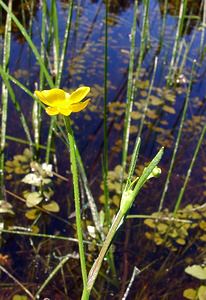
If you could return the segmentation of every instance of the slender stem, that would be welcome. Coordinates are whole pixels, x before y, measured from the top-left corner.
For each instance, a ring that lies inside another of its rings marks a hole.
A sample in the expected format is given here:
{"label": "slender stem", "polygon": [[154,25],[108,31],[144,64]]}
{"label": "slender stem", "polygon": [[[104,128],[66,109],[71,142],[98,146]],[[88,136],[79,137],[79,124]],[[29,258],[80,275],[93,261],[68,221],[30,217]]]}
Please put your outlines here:
{"label": "slender stem", "polygon": [[76,258],[76,255],[69,254],[65,256],[54,269],[49,275],[43,283],[37,292],[35,296],[35,299],[39,299],[40,294],[58,272],[65,264],[70,258]]}
{"label": "slender stem", "polygon": [[2,266],[0,264],[0,270],[3,271],[6,275],[7,273],[7,276],[13,280],[17,285],[21,287],[21,288],[30,298],[34,300],[36,299],[28,289],[16,278],[8,271]]}
{"label": "slender stem", "polygon": [[190,176],[195,162],[201,146],[204,139],[204,137],[206,133],[206,125],[204,125],[199,139],[195,149],[194,154],[191,161],[190,165],[187,172],[185,180],[183,186],[180,191],[176,204],[174,209],[173,216],[175,217],[177,212],[179,208],[184,194],[188,183],[189,181]]}
{"label": "slender stem", "polygon": [[200,44],[200,54],[203,58],[204,45],[205,35],[206,17],[206,0],[203,0],[203,12],[202,27],[201,39]]}
{"label": "slender stem", "polygon": [[[1,130],[0,151],[0,199],[4,199],[5,194],[4,193],[4,158],[5,160],[4,154],[6,143],[6,137],[5,139],[7,127],[8,105],[8,90],[6,85],[4,81],[2,84],[2,94],[1,117]],[[8,72],[8,67],[10,55],[11,33],[11,17],[9,13],[11,11],[12,7],[12,1],[10,0],[7,15],[6,21],[5,32],[3,51],[3,59],[2,68],[7,74]]]}
{"label": "slender stem", "polygon": [[[104,130],[104,138],[103,159],[103,175],[104,197],[104,203],[106,227],[108,231],[111,224],[110,209],[109,193],[108,184],[108,128],[107,124],[108,114],[107,102],[108,88],[108,38],[108,22],[109,0],[105,0],[105,33],[104,54],[104,120],[103,124]],[[112,271],[113,277],[116,277],[116,272],[115,268],[113,252],[112,250],[108,252],[109,263]]]}
{"label": "slender stem", "polygon": [[104,58],[104,120],[103,124],[104,130],[104,138],[103,159],[103,174],[104,194],[104,198],[105,204],[104,206],[105,210],[106,224],[107,230],[111,224],[110,213],[109,192],[108,187],[108,139],[107,118],[108,113],[107,108],[107,94],[108,90],[107,85],[108,62],[108,9],[109,1],[107,0],[105,2],[105,37]]}
{"label": "slender stem", "polygon": [[162,24],[160,36],[160,47],[161,49],[164,42],[164,38],[166,25],[167,12],[168,4],[168,0],[164,0],[164,6],[163,11]]}
{"label": "slender stem", "polygon": [[[17,230],[1,229],[0,232],[3,233],[7,233],[17,235],[23,236],[27,236],[41,238],[52,239],[63,240],[71,242],[78,243],[78,239],[74,238],[67,237],[56,235],[51,235],[39,233],[34,233],[30,231],[26,232],[28,231]],[[84,244],[92,244],[92,242],[84,240]]]}
{"label": "slender stem", "polygon": [[45,159],[48,164],[49,162],[50,156],[52,144],[53,132],[55,125],[56,116],[55,116],[51,118],[49,130],[47,139],[46,154],[46,159]]}
{"label": "slender stem", "polygon": [[130,128],[131,114],[133,103],[133,95],[132,91],[133,87],[133,77],[134,71],[133,73],[134,68],[135,52],[135,45],[136,33],[137,23],[136,25],[137,19],[137,14],[138,0],[135,0],[134,8],[133,25],[131,31],[131,40],[130,55],[129,70],[128,74],[127,93],[127,99],[125,115],[124,128],[123,137],[123,141],[122,162],[122,174],[123,172],[122,182],[123,182],[125,170],[126,168],[126,162],[128,149],[129,139],[129,132]]}
{"label": "slender stem", "polygon": [[[30,146],[31,151],[33,152],[32,142],[32,138],[30,132],[29,125],[28,127],[27,121],[22,110],[20,105],[16,98],[15,93],[9,81],[9,77],[7,72],[3,70],[3,69],[0,65],[0,75],[1,75],[4,82],[2,86],[3,87],[4,85],[6,89],[10,96],[11,100],[13,103],[17,112],[19,115],[20,120],[22,124],[22,126],[25,132],[28,142]],[[3,135],[3,131],[2,129],[2,133]],[[3,99],[3,94],[2,97]]]}
{"label": "slender stem", "polygon": [[146,116],[148,109],[150,99],[154,83],[154,81],[156,73],[158,62],[158,57],[155,57],[153,72],[151,82],[149,88],[148,94],[146,99],[141,120],[138,132],[137,141],[141,136],[142,132]]}
{"label": "slender stem", "polygon": [[101,240],[104,240],[105,235],[104,234],[102,226],[100,222],[99,216],[95,200],[89,187],[89,185],[83,162],[82,161],[80,154],[76,145],[76,156],[77,158],[78,168],[82,181],[84,185],[85,191],[87,196],[88,202],[95,227],[99,234],[101,238]]}
{"label": "slender stem", "polygon": [[65,57],[68,43],[70,32],[72,20],[73,10],[74,1],[72,0],[71,0],[69,5],[70,5],[69,7],[67,20],[65,32],[63,42],[62,50],[60,58],[58,71],[56,83],[57,86],[60,86],[62,74],[64,62]]}
{"label": "slender stem", "polygon": [[102,263],[107,252],[110,246],[116,232],[124,216],[124,215],[120,209],[114,220],[111,226],[107,236],[102,247],[100,252],[89,273],[88,276],[88,280],[87,289],[90,294],[97,277],[101,267]]}
{"label": "slender stem", "polygon": [[189,99],[191,91],[193,74],[195,64],[193,64],[192,70],[188,87],[185,101],[181,119],[179,127],[175,145],[172,156],[169,169],[164,187],[162,195],[160,201],[159,207],[159,211],[161,211],[163,207],[165,197],[169,186],[170,180],[172,173],[176,156],[176,155],[179,145],[182,133],[184,121],[185,121],[187,109],[188,107]]}
{"label": "slender stem", "polygon": [[57,5],[56,1],[52,0],[51,5],[51,23],[50,23],[52,28],[53,44],[54,63],[53,66],[53,73],[55,76],[56,79],[57,77],[57,76],[59,68],[59,31],[58,18],[57,9]]}
{"label": "slender stem", "polygon": [[76,154],[75,143],[69,117],[64,117],[64,120],[65,124],[68,134],[68,138],[70,146],[70,152],[71,170],[73,177],[74,196],[75,206],[76,218],[77,234],[79,245],[79,252],[80,258],[81,268],[83,283],[84,290],[87,295],[86,289],[87,283],[87,276],[86,263],[84,251],[83,240],[83,236],[82,232],[83,232],[81,220],[80,198],[79,193],[78,173],[77,169]]}
{"label": "slender stem", "polygon": [[177,55],[179,49],[179,45],[180,39],[182,33],[185,16],[187,4],[187,0],[181,0],[178,22],[176,35],[175,37],[175,41],[173,49],[172,56],[170,64],[170,66],[168,74],[167,84],[171,84],[172,80],[173,82],[175,72],[174,68]]}

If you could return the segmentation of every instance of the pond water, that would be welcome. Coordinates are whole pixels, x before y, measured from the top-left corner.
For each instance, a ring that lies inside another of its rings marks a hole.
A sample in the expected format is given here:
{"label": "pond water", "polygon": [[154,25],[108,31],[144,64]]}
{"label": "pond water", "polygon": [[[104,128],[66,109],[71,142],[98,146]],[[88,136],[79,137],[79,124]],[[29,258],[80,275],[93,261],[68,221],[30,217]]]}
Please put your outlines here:
{"label": "pond water", "polygon": [[[147,25],[146,44],[133,107],[129,151],[131,155],[136,137],[140,129],[150,87],[151,93],[146,112],[141,134],[142,141],[136,174],[138,175],[161,147],[165,147],[164,156],[160,163],[162,173],[160,178],[151,180],[141,192],[130,211],[131,215],[150,215],[158,210],[165,182],[178,133],[185,102],[190,84],[189,102],[180,142],[168,190],[163,205],[163,217],[170,218],[185,180],[198,141],[206,121],[205,108],[206,83],[205,34],[202,22],[204,1],[188,1],[174,65],[172,61],[181,1],[150,0]],[[172,224],[173,232],[167,222],[154,222],[148,218],[129,218],[120,229],[115,241],[116,280],[109,274],[105,263],[103,278],[100,276],[93,294],[93,299],[122,299],[136,266],[141,272],[134,280],[127,299],[183,299],[183,291],[188,288],[198,289],[201,282],[186,274],[184,270],[188,265],[205,263],[205,211],[195,207],[204,205],[206,193],[205,189],[206,169],[205,140],[203,140],[177,215],[183,222]],[[81,85],[91,86],[91,102],[87,109],[76,115],[72,115],[73,126],[79,150],[83,159],[89,183],[99,211],[103,208],[102,185],[103,121],[104,81],[105,13],[105,1],[95,1],[84,0],[75,1],[71,28],[60,88],[68,90],[73,90]],[[112,215],[116,213],[120,198],[120,168],[122,156],[123,131],[127,93],[128,70],[130,58],[131,32],[134,14],[134,1],[111,1],[108,20],[108,98],[109,168],[109,181]],[[2,238],[2,253],[9,256],[8,269],[34,293],[59,261],[57,258],[77,250],[77,244],[60,241],[3,233]],[[41,233],[52,234],[74,237],[75,232],[72,196],[71,179],[62,180],[58,175],[54,183],[55,192],[53,197],[60,207],[60,211],[54,216],[44,216],[35,221],[28,220],[25,216],[27,209],[24,203],[18,202],[17,197],[21,197],[25,187],[20,181],[24,175],[8,173],[6,179],[7,199],[12,203],[15,214],[12,220],[12,226],[23,227],[37,226]],[[34,55],[25,39],[13,23],[12,29],[9,73],[33,92],[39,85],[39,66]],[[81,278],[78,260],[72,259],[65,269],[52,280],[42,294],[42,299],[79,299]],[[13,1],[13,11],[28,31],[35,45],[40,49],[41,41],[42,11],[42,1]],[[12,142],[11,137],[26,139],[13,102],[9,101],[8,107],[7,146],[5,152],[5,161],[12,161],[14,155],[22,154],[26,147],[25,144]],[[66,178],[70,175],[69,168],[68,154],[62,139],[57,136],[55,140],[55,172]],[[28,124],[32,129],[32,119],[33,99],[16,85],[12,84],[18,102],[28,120]],[[50,1],[47,1],[48,7],[46,28],[47,32],[45,49],[49,72],[55,77],[54,59],[50,28],[53,19],[49,17]],[[141,36],[144,20],[144,10],[146,1],[138,1],[135,49],[135,68],[137,67],[141,44]],[[63,41],[68,11],[68,1],[56,1],[59,25],[60,50]],[[13,295],[22,293],[19,287],[11,282],[6,275],[2,274],[2,288],[0,299],[12,299]],[[87,231],[88,225],[92,225],[90,213],[83,192],[85,239],[93,240]],[[50,119],[42,112],[41,143],[45,146],[47,137]],[[90,267],[98,252],[97,244],[91,243],[87,248],[88,267]],[[0,44],[3,48],[6,15],[2,8],[0,27]],[[165,18],[165,30],[162,35],[164,16],[164,5],[168,2]],[[168,75],[172,69],[173,83],[168,85]],[[40,152],[41,162],[45,162],[45,150]],[[191,82],[191,76],[194,60],[196,61]],[[154,72],[155,58],[158,66]],[[154,83],[151,88],[151,83],[154,74]],[[45,81],[44,88],[48,88]]]}

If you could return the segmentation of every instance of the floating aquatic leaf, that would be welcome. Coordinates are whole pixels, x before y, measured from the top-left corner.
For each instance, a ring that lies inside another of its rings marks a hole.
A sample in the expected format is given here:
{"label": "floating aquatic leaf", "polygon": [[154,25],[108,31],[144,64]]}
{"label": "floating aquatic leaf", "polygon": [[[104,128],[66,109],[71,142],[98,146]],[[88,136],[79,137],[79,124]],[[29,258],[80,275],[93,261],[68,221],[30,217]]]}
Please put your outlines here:
{"label": "floating aquatic leaf", "polygon": [[32,209],[28,210],[25,214],[25,216],[30,220],[35,220],[37,217],[39,213],[39,210],[37,209]]}
{"label": "floating aquatic leaf", "polygon": [[158,118],[158,116],[154,110],[148,109],[147,111],[147,115],[150,119],[154,119],[154,120]]}
{"label": "floating aquatic leaf", "polygon": [[32,233],[39,233],[39,227],[36,225],[32,225],[31,227]]}
{"label": "floating aquatic leaf", "polygon": [[204,231],[206,231],[206,221],[203,220],[199,222],[199,227]]}
{"label": "floating aquatic leaf", "polygon": [[146,219],[144,220],[144,224],[145,224],[150,227],[153,228],[154,228],[158,225],[155,224],[155,220],[151,219]]}
{"label": "floating aquatic leaf", "polygon": [[168,225],[163,223],[161,223],[157,225],[157,228],[160,233],[161,234],[167,233],[166,232],[168,228]]}
{"label": "floating aquatic leaf", "polygon": [[197,300],[197,291],[194,289],[191,288],[184,290],[183,295],[186,299],[193,300]]}
{"label": "floating aquatic leaf", "polygon": [[37,175],[38,174],[32,173],[30,173],[26,175],[22,180],[23,183],[24,181],[24,183],[36,186],[41,186],[42,181],[42,177]]}
{"label": "floating aquatic leaf", "polygon": [[141,119],[142,115],[141,113],[137,111],[133,111],[131,114],[131,118],[135,120],[137,120]]}
{"label": "floating aquatic leaf", "polygon": [[21,295],[17,294],[13,296],[12,300],[28,300],[28,297],[25,295]]}
{"label": "floating aquatic leaf", "polygon": [[162,99],[157,97],[158,96],[151,95],[150,98],[151,104],[155,106],[157,106],[163,104],[163,100]]}
{"label": "floating aquatic leaf", "polygon": [[29,193],[26,197],[26,203],[27,207],[33,207],[39,204],[43,199],[43,197],[39,194],[41,193],[36,192],[33,192]]}
{"label": "floating aquatic leaf", "polygon": [[200,236],[200,240],[206,242],[206,234],[204,234]]}
{"label": "floating aquatic leaf", "polygon": [[186,243],[186,241],[182,238],[178,238],[177,240],[176,238],[176,243],[180,244],[181,245],[185,245]]}
{"label": "floating aquatic leaf", "polygon": [[0,214],[2,214],[6,213],[14,215],[14,210],[13,212],[12,206],[8,201],[0,200]]}
{"label": "floating aquatic leaf", "polygon": [[176,113],[174,108],[167,105],[164,105],[163,108],[163,110],[167,112],[167,113],[174,114]]}
{"label": "floating aquatic leaf", "polygon": [[199,265],[191,265],[193,266],[188,266],[185,270],[186,273],[198,279],[202,280],[206,280],[206,267],[203,267]]}
{"label": "floating aquatic leaf", "polygon": [[206,286],[203,285],[199,287],[201,288],[198,289],[198,299],[201,300],[205,300],[206,298]]}
{"label": "floating aquatic leaf", "polygon": [[58,203],[54,201],[51,201],[50,203],[42,205],[43,208],[48,211],[53,212],[59,212],[60,209]]}

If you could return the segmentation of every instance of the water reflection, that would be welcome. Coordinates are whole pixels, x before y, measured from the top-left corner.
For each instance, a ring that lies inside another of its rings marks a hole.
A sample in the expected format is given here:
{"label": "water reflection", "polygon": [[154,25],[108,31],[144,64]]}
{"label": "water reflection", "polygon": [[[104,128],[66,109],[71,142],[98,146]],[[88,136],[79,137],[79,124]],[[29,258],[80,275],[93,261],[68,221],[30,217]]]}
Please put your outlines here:
{"label": "water reflection", "polygon": [[[202,1],[200,0],[195,1],[191,0],[188,0],[187,2],[185,15],[186,15],[183,25],[182,35],[186,34],[190,34],[194,27],[201,21],[202,17],[202,4],[201,6]],[[167,11],[167,15],[178,17],[179,15],[180,10],[181,2],[180,0],[171,0],[169,1],[168,2]],[[159,5],[161,14],[163,15],[164,13],[165,7],[164,9],[165,4],[165,0],[159,0]]]}

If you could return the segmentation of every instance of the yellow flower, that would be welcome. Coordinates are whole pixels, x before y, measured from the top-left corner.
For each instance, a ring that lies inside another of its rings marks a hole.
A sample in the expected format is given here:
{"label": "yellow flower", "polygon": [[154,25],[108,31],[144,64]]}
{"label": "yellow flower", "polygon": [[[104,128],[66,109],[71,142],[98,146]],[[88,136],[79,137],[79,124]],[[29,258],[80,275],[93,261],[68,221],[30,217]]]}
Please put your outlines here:
{"label": "yellow flower", "polygon": [[45,108],[48,115],[53,115],[62,114],[66,116],[70,115],[73,112],[78,112],[84,109],[88,104],[90,100],[89,99],[83,102],[80,101],[84,98],[85,98],[88,93],[89,93],[90,89],[89,87],[80,87],[72,93],[70,94],[61,89],[56,88],[48,90],[39,91],[35,91],[34,94],[45,104],[49,106]]}

